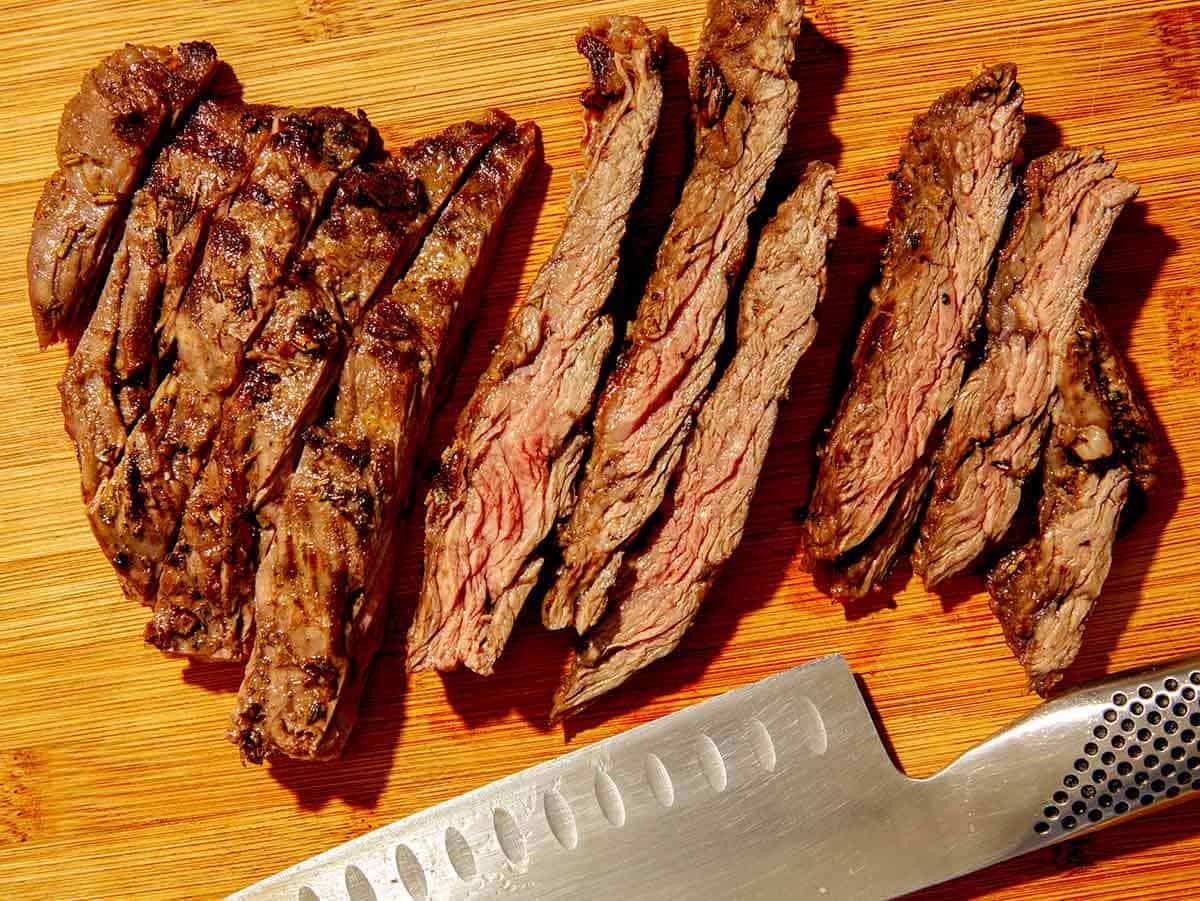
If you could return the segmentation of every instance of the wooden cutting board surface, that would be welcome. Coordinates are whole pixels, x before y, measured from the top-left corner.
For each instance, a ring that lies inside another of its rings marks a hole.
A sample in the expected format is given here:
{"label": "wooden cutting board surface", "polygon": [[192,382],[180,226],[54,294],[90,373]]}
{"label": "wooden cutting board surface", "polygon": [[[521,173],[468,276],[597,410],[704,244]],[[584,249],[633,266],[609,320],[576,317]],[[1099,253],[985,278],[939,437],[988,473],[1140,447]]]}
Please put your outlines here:
{"label": "wooden cutting board surface", "polygon": [[[85,70],[122,41],[166,43],[203,37],[213,41],[254,100],[363,107],[392,146],[495,104],[542,125],[548,166],[531,183],[508,234],[453,396],[434,426],[438,450],[514,306],[560,231],[569,179],[579,166],[578,94],[586,78],[572,36],[591,14],[629,11],[667,28],[676,44],[648,211],[635,224],[650,253],[681,178],[686,62],[698,39],[704,0],[493,0],[396,3],[342,0],[261,0],[257,2],[5,2],[0,5],[0,702],[0,898],[211,897],[226,893],[351,837],[528,766],[817,656],[842,651],[859,674],[896,758],[911,774],[929,774],[1033,706],[974,575],[955,579],[941,596],[926,593],[905,569],[889,583],[895,606],[846,612],[817,591],[798,563],[796,511],[807,499],[816,430],[831,404],[832,371],[874,269],[888,202],[887,175],[911,117],[982,62],[1012,59],[1020,65],[1034,154],[1060,143],[1102,144],[1143,192],[1118,223],[1090,291],[1163,421],[1170,445],[1153,507],[1117,545],[1113,569],[1070,682],[1200,649],[1200,289],[1200,4],[1082,0],[951,3],[928,0],[816,0],[800,54],[801,109],[780,175],[786,182],[812,157],[836,163],[843,202],[820,334],[795,379],[750,517],[746,537],[680,649],[578,720],[570,737],[543,725],[548,701],[569,642],[529,620],[520,625],[495,676],[403,677],[399,640],[418,583],[420,532],[413,526],[398,564],[393,630],[373,671],[361,721],[343,761],[244,768],[222,734],[240,676],[236,670],[165,659],[140,643],[145,612],[124,600],[88,529],[55,385],[66,360],[62,347],[39,354],[26,304],[24,265],[32,210],[52,162],[57,118]],[[925,898],[1162,898],[1195,896],[1200,882],[1200,803],[1182,806],[932,889]]]}

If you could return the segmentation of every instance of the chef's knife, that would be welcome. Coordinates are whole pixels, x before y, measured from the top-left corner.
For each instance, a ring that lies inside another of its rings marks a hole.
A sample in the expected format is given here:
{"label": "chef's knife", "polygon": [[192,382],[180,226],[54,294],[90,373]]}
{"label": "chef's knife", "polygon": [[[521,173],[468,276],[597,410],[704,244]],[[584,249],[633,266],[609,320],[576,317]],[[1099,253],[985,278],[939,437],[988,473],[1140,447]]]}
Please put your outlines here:
{"label": "chef's knife", "polygon": [[1200,781],[1200,658],[1171,663],[1151,671],[1119,675],[1047,703],[970,751],[930,779],[909,779],[892,764],[845,659],[833,655],[771,677],[504,779],[323,853],[237,894],[233,898],[320,901],[482,899],[891,898],[1118,821],[1191,794]]}

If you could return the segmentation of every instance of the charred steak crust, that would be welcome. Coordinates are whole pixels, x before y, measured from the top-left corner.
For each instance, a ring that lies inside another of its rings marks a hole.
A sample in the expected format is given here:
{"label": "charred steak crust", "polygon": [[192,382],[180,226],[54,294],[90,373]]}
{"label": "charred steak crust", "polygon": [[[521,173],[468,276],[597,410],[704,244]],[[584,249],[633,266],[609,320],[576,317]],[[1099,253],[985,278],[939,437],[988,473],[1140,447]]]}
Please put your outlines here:
{"label": "charred steak crust", "polygon": [[182,529],[163,568],[154,616],[147,628],[147,640],[166,652],[210,659],[244,660],[249,653],[253,619],[254,574],[259,560],[260,528],[269,526],[271,502],[295,465],[300,435],[316,415],[339,370],[347,337],[388,276],[407,264],[439,211],[462,179],[470,163],[507,123],[495,112],[481,122],[467,121],[390,157],[359,163],[341,178],[329,211],[296,259],[280,300],[247,354],[243,381],[225,404],[209,460],[185,507]]}
{"label": "charred steak crust", "polygon": [[126,594],[150,605],[154,600],[159,571],[179,528],[186,501],[201,472],[218,425],[223,401],[240,382],[244,353],[277,302],[290,259],[310,231],[338,175],[353,164],[368,143],[369,123],[342,110],[320,108],[277,115],[274,129],[251,174],[225,215],[212,225],[202,259],[182,301],[176,326],[176,359],[172,373],[160,385],[147,412],[128,436],[126,451],[110,478],[102,482],[87,511],[97,540],[115,568]]}
{"label": "charred steak crust", "polygon": [[510,324],[462,415],[427,501],[424,582],[408,640],[409,669],[450,669],[460,665],[489,674],[544,563],[536,550],[571,503],[571,492],[587,441],[584,430],[614,333],[611,318],[601,311],[616,281],[619,252],[631,207],[639,191],[646,157],[657,129],[662,98],[661,64],[665,34],[652,34],[638,18],[597,19],[581,32],[576,44],[592,65],[593,84],[585,93],[585,170],[574,182],[563,233]]}
{"label": "charred steak crust", "polygon": [[36,209],[27,264],[31,309],[42,349],[66,337],[66,331],[84,323],[120,233],[128,203],[147,164],[150,150],[164,129],[170,129],[207,86],[219,62],[214,48],[206,42],[193,42],[171,49],[127,45],[111,54],[85,76],[80,90],[65,107],[57,138],[58,171],[48,180]]}
{"label": "charred steak crust", "polygon": [[1024,176],[1021,203],[1000,256],[989,293],[985,319],[988,334],[984,359],[968,377],[957,398],[945,439],[937,451],[931,502],[922,522],[913,563],[928,585],[933,585],[971,563],[988,544],[1003,538],[1015,514],[1024,481],[1038,466],[1057,378],[1091,269],[1121,210],[1137,193],[1136,185],[1112,175],[1115,165],[1098,150],[1063,149],[1030,163]]}
{"label": "charred steak crust", "polygon": [[258,762],[271,754],[322,760],[339,754],[354,723],[367,669],[382,639],[390,588],[391,550],[402,509],[410,493],[414,460],[467,321],[472,317],[506,215],[523,178],[541,155],[536,126],[506,127],[441,214],[403,280],[367,312],[342,372],[332,420],[309,430],[300,463],[283,496],[273,539],[257,575],[255,606],[256,638],[228,733],[246,760]]}
{"label": "charred steak crust", "polygon": [[1039,535],[1001,560],[987,579],[992,609],[999,619],[1010,647],[1027,672],[1031,688],[1044,695],[1052,689],[1081,648],[1084,626],[1108,575],[1117,527],[1131,490],[1149,491],[1153,488],[1158,458],[1158,432],[1145,400],[1131,385],[1125,365],[1089,302],[1082,302],[1059,379],[1051,415],[1051,432],[1043,467],[1043,496],[1039,505]]}
{"label": "charred steak crust", "polygon": [[181,295],[193,272],[195,249],[202,246],[212,217],[219,216],[250,171],[270,131],[271,115],[269,109],[206,101],[200,104],[173,142],[165,148],[133,200],[121,244],[116,252],[97,306],[59,383],[66,429],[76,448],[85,503],[91,501],[100,482],[110,476],[122,453],[129,428],[140,418],[157,383],[159,358],[169,349],[156,347],[152,334],[160,306]]}
{"label": "charred steak crust", "polygon": [[872,307],[859,333],[850,384],[840,404],[821,454],[820,468],[805,523],[805,552],[810,561],[834,561],[864,543],[882,523],[926,455],[931,434],[954,402],[982,309],[984,287],[1013,193],[1012,166],[1023,133],[1022,94],[1013,64],[990,66],[964,87],[948,92],[913,123],[895,175],[881,282],[872,293]]}
{"label": "charred steak crust", "polygon": [[624,550],[661,503],[671,474],[677,466],[696,408],[714,375],[730,285],[740,271],[748,241],[748,217],[758,204],[785,141],[799,90],[789,73],[802,16],[801,0],[711,0],[691,83],[697,145],[695,162],[657,256],[656,265],[616,368],[602,391],[594,421],[592,449],[570,519],[558,531],[564,560],[543,610],[543,622],[555,629],[572,624],[583,634],[602,614]]}
{"label": "charred steak crust", "polygon": [[793,370],[815,336],[817,326],[814,313],[825,292],[827,250],[837,231],[837,203],[833,167],[815,162],[808,167],[802,183],[763,230],[754,264],[744,285],[739,304],[738,347],[729,366],[701,410],[668,495],[652,528],[626,556],[616,582],[613,605],[589,635],[555,696],[552,721],[573,713],[674,649],[695,618],[704,596],[740,541],[754,490]]}

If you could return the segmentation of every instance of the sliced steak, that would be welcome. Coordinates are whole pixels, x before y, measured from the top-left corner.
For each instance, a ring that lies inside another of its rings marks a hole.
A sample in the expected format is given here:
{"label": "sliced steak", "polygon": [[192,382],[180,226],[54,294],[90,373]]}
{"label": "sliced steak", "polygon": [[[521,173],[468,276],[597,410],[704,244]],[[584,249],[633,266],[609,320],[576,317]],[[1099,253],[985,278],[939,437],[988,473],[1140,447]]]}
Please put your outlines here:
{"label": "sliced steak", "polygon": [[66,106],[59,129],[57,145],[58,171],[48,180],[36,209],[27,263],[31,306],[39,343],[44,348],[66,336],[66,331],[84,322],[120,232],[128,203],[147,164],[152,146],[166,128],[170,130],[209,82],[219,62],[214,48],[206,42],[182,43],[176,50],[128,45],[114,52],[85,76],[79,92]]}
{"label": "sliced steak", "polygon": [[219,423],[223,400],[239,383],[245,351],[274,307],[292,254],[303,242],[337,177],[352,165],[367,143],[370,125],[342,110],[324,108],[282,114],[248,181],[239,192],[226,215],[212,226],[201,262],[182,301],[177,324],[175,367],[156,391],[151,407],[127,438],[126,452],[111,477],[102,483],[87,511],[98,541],[117,572],[127,595],[152,604],[160,566],[173,544],[187,498],[201,473],[211,440]]}
{"label": "sliced steak", "polygon": [[1066,149],[1029,164],[1019,204],[991,281],[985,315],[988,338],[983,361],[967,378],[954,403],[952,416],[939,422],[883,522],[868,539],[838,559],[832,569],[831,590],[839,598],[863,597],[884,579],[913,537],[920,519],[922,536],[932,535],[935,546],[920,540],[916,546],[913,563],[931,585],[969,564],[988,544],[1004,536],[1020,501],[1022,481],[1038,466],[1047,422],[1049,401],[1088,272],[1118,213],[1137,188],[1122,180],[1110,178],[1113,166],[1100,156]]}
{"label": "sliced steak", "polygon": [[400,514],[411,493],[412,469],[434,406],[487,275],[502,224],[526,172],[536,163],[540,149],[536,127],[529,124],[504,130],[439,217],[403,281],[368,311],[343,369],[333,419],[309,430],[299,465],[287,486],[275,525],[275,535],[258,572],[255,601],[256,637],[228,734],[247,760],[257,762],[275,753],[314,760],[339,755],[355,719],[367,669],[382,639],[393,558],[391,552]]}
{"label": "sliced steak", "polygon": [[315,416],[340,367],[346,337],[389,274],[408,263],[430,225],[475,158],[510,120],[494,113],[485,122],[467,122],[383,160],[358,164],[341,179],[329,212],[297,260],[287,286],[262,331],[247,353],[243,380],[223,407],[221,423],[207,464],[186,505],[180,533],[162,571],[154,616],[147,629],[147,640],[164,651],[212,659],[244,660],[249,651],[253,617],[254,575],[258,563],[259,529],[269,517],[265,508],[294,466],[299,435]]}
{"label": "sliced steak", "polygon": [[272,116],[268,108],[205,101],[199,106],[175,140],[165,148],[133,200],[123,237],[113,260],[101,297],[59,384],[66,428],[76,447],[85,502],[90,502],[100,482],[110,476],[124,449],[127,431],[144,411],[157,379],[158,350],[153,339],[154,322],[164,298],[181,295],[193,272],[195,250],[203,245],[211,219],[224,213],[232,197],[245,180],[270,133]]}
{"label": "sliced steak", "polygon": [[940,443],[945,424],[944,419],[931,433],[925,454],[918,460],[880,526],[866,540],[839,558],[829,566],[828,589],[835,599],[846,602],[864,597],[872,592],[887,578],[896,562],[909,547],[918,523],[926,507],[933,474],[932,454]]}
{"label": "sliced steak", "polygon": [[1043,495],[1039,507],[1039,536],[1002,559],[987,579],[992,609],[1002,624],[1007,641],[1029,676],[1030,687],[1045,696],[1053,687],[1081,648],[1084,626],[1109,571],[1118,522],[1131,490],[1151,490],[1158,460],[1157,430],[1144,398],[1131,385],[1123,362],[1089,303],[1082,302],[1052,405],[1051,431],[1044,462]]}
{"label": "sliced steak", "polygon": [[595,418],[592,448],[571,518],[558,532],[564,560],[543,609],[543,621],[553,629],[573,624],[581,634],[598,621],[626,547],[660,505],[693,421],[693,411],[711,382],[724,335],[724,316],[730,285],[740,272],[748,241],[748,218],[758,203],[785,142],[799,90],[789,72],[801,23],[802,0],[710,0],[691,85],[697,144],[695,162],[657,256],[656,264],[616,369],[603,389]]}
{"label": "sliced steak", "polygon": [[805,523],[805,552],[810,561],[834,561],[860,546],[879,528],[926,455],[931,434],[949,410],[958,391],[983,304],[983,292],[1013,192],[1012,167],[1023,133],[1022,96],[1014,65],[989,67],[964,87],[948,92],[913,123],[895,176],[881,283],[872,293],[872,307],[859,334],[849,386],[836,413],[821,454],[820,467]]}
{"label": "sliced steak", "polygon": [[612,319],[601,311],[616,281],[619,252],[630,209],[639,191],[645,160],[657,129],[662,97],[661,65],[665,35],[651,33],[640,19],[619,17],[594,21],[578,35],[577,46],[592,64],[593,85],[585,93],[585,172],[574,181],[564,232],[508,328],[460,419],[427,502],[424,579],[420,599],[408,639],[409,669],[451,669],[461,664],[489,674],[543,565],[536,551],[558,518],[566,511],[587,440],[581,428],[592,406],[613,333]]}
{"label": "sliced steak", "polygon": [[651,531],[626,557],[616,581],[613,604],[587,639],[555,696],[552,721],[576,711],[675,648],[695,618],[705,594],[739,543],[777,417],[779,403],[785,396],[794,367],[814,339],[817,325],[813,314],[825,291],[827,247],[836,234],[837,195],[833,185],[834,169],[822,162],[810,165],[801,184],[762,232],[756,259],[741,292],[737,350],[729,366],[702,407],[669,494]]}
{"label": "sliced steak", "polygon": [[1006,534],[1020,500],[1023,482],[1037,467],[1049,418],[1048,410],[1089,274],[1121,209],[1138,192],[1135,184],[1112,176],[1116,163],[1104,159],[1102,152],[1065,149],[1032,162],[1025,172],[1022,201],[999,259],[988,298],[985,320],[988,334],[984,359],[967,379],[957,398],[944,441],[936,452],[931,500],[922,522],[913,562],[929,586],[967,567],[986,547]]}

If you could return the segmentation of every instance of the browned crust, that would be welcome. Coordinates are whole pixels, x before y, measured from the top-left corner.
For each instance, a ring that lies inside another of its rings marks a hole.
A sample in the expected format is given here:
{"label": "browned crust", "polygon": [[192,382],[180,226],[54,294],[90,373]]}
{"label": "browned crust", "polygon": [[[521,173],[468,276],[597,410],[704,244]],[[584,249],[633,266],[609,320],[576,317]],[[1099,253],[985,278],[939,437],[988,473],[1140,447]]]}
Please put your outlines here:
{"label": "browned crust", "polygon": [[368,667],[382,639],[390,588],[390,548],[410,490],[413,462],[463,331],[474,310],[504,218],[524,176],[540,156],[540,137],[532,123],[502,131],[440,216],[402,282],[367,312],[343,370],[333,418],[307,432],[305,451],[281,501],[274,540],[260,568],[255,598],[257,636],[227,735],[248,762],[279,754],[305,759],[323,759],[339,755],[354,723]]}
{"label": "browned crust", "polygon": [[47,182],[36,209],[27,263],[31,308],[39,343],[44,348],[64,337],[85,321],[119,238],[130,198],[147,163],[149,151],[164,127],[170,129],[208,83],[217,68],[216,50],[205,41],[181,44],[176,50],[128,45],[112,53],[84,77],[80,90],[65,107],[57,138],[58,171]]}

